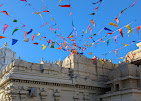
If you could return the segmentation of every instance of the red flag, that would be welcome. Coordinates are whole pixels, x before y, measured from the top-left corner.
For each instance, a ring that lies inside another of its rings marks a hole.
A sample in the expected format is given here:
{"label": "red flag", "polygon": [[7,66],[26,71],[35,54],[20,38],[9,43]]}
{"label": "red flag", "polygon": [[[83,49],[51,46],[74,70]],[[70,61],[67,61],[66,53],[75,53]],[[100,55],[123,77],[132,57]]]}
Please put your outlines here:
{"label": "red flag", "polygon": [[141,26],[138,26],[137,28],[137,32],[139,35],[139,31],[141,27]]}
{"label": "red flag", "polygon": [[[42,11],[45,12],[49,12],[49,10],[44,10],[46,11]],[[42,13],[42,12],[41,11],[41,13]]]}
{"label": "red flag", "polygon": [[47,21],[46,24],[39,27],[42,27],[46,25],[47,25]]}
{"label": "red flag", "polygon": [[119,29],[119,31],[123,38],[123,34],[122,29]]}
{"label": "red flag", "polygon": [[36,35],[32,35],[32,42],[34,40],[35,36]]}
{"label": "red flag", "polygon": [[102,37],[101,40],[103,43],[106,42],[102,40]]}
{"label": "red flag", "polygon": [[95,27],[95,23],[93,19],[90,21],[92,22],[94,27]]}
{"label": "red flag", "polygon": [[50,38],[48,43],[52,43],[51,42]]}
{"label": "red flag", "polygon": [[10,15],[6,12],[8,11],[1,11],[3,12],[7,15],[9,16]]}
{"label": "red flag", "polygon": [[131,60],[130,56],[126,56],[130,59]]}
{"label": "red flag", "polygon": [[90,26],[88,24],[88,27],[91,33],[89,34],[92,34],[92,30]]}
{"label": "red flag", "polygon": [[119,22],[118,18],[115,18],[115,19],[117,23],[118,26]]}
{"label": "red flag", "polygon": [[0,5],[0,6],[1,7],[3,4]]}
{"label": "red flag", "polygon": [[34,43],[32,44],[38,45],[40,43]]}
{"label": "red flag", "polygon": [[7,37],[1,36],[0,35],[0,39],[5,38]]}
{"label": "red flag", "polygon": [[114,33],[108,33],[106,34],[112,35]]}
{"label": "red flag", "polygon": [[57,6],[64,7],[70,7],[70,5],[59,5]]}

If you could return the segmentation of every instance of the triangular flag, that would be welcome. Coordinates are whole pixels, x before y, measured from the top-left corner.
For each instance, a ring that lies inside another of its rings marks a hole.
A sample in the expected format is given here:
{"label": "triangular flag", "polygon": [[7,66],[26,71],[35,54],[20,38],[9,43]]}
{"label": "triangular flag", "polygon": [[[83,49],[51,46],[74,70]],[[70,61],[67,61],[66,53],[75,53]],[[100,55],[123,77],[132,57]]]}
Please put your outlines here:
{"label": "triangular flag", "polygon": [[43,50],[47,47],[43,44],[42,45],[43,46],[42,50]]}
{"label": "triangular flag", "polygon": [[120,27],[119,31],[123,38],[123,33],[121,28]]}
{"label": "triangular flag", "polygon": [[126,46],[130,46],[128,45],[124,43],[122,43]]}
{"label": "triangular flag", "polygon": [[12,39],[12,45],[16,44],[18,40],[16,39]]}
{"label": "triangular flag", "polygon": [[30,29],[29,33],[28,31],[27,34],[27,35],[31,33],[33,30],[34,29]]}
{"label": "triangular flag", "polygon": [[108,39],[107,42],[107,46],[108,46],[110,39]]}
{"label": "triangular flag", "polygon": [[24,30],[25,33],[24,40],[27,35],[27,32],[25,31]]}
{"label": "triangular flag", "polygon": [[117,23],[118,26],[119,22],[118,18],[115,18],[115,19]]}
{"label": "triangular flag", "polygon": [[106,34],[112,35],[114,33],[108,33]]}
{"label": "triangular flag", "polygon": [[141,27],[141,26],[138,26],[137,28],[137,32],[139,35],[139,31]]}
{"label": "triangular flag", "polygon": [[110,29],[105,27],[104,30],[113,31]]}
{"label": "triangular flag", "polygon": [[39,36],[41,34],[39,33],[36,35]]}
{"label": "triangular flag", "polygon": [[92,34],[92,30],[90,26],[88,24],[89,31],[90,29],[90,34]]}
{"label": "triangular flag", "polygon": [[57,49],[61,50],[63,48],[61,46],[58,48]]}
{"label": "triangular flag", "polygon": [[1,11],[0,13],[3,12],[7,15],[9,16],[8,12],[6,11]]}
{"label": "triangular flag", "polygon": [[13,19],[13,22],[17,22],[16,18],[14,21]]}
{"label": "triangular flag", "polygon": [[85,35],[87,33],[87,29],[86,28]]}
{"label": "triangular flag", "polygon": [[64,7],[70,7],[70,5],[59,5],[57,6]]}
{"label": "triangular flag", "polygon": [[32,35],[32,42],[34,40],[35,36],[36,35]]}
{"label": "triangular flag", "polygon": [[3,30],[3,35],[6,30],[8,26],[8,25],[5,24]]}
{"label": "triangular flag", "polygon": [[103,39],[101,37],[101,42],[104,42],[102,43],[106,42],[102,40]]}
{"label": "triangular flag", "polygon": [[21,1],[28,2],[25,0],[19,0]]}
{"label": "triangular flag", "polygon": [[116,38],[117,40],[117,36],[115,36],[114,39],[117,44]]}
{"label": "triangular flag", "polygon": [[109,23],[109,24],[116,27],[120,27],[118,26],[112,22]]}
{"label": "triangular flag", "polygon": [[32,44],[38,45],[40,43],[34,43]]}
{"label": "triangular flag", "polygon": [[93,19],[90,21],[92,22],[94,27],[95,27],[95,23]]}
{"label": "triangular flag", "polygon": [[28,42],[29,42],[29,37],[28,37],[23,41]]}
{"label": "triangular flag", "polygon": [[17,31],[18,31],[17,27],[13,32],[12,35]]}
{"label": "triangular flag", "polygon": [[0,39],[5,38],[7,37],[1,36],[0,35]]}
{"label": "triangular flag", "polygon": [[117,53],[117,52],[118,51],[114,50],[115,53],[118,57]]}
{"label": "triangular flag", "polygon": [[126,27],[133,33],[133,32],[130,26],[129,27],[129,23]]}
{"label": "triangular flag", "polygon": [[129,36],[130,30],[128,30],[127,35],[128,33],[128,38]]}

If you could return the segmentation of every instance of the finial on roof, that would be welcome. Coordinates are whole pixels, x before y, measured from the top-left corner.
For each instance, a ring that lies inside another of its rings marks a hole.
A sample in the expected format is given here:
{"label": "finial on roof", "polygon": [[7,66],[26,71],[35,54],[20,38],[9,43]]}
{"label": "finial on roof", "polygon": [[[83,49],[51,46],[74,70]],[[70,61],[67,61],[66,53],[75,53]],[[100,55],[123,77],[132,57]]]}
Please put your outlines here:
{"label": "finial on roof", "polygon": [[8,46],[6,41],[4,45],[6,48]]}
{"label": "finial on roof", "polygon": [[20,55],[18,59],[22,59],[20,57]]}
{"label": "finial on roof", "polygon": [[41,60],[40,64],[44,64],[43,58],[41,58]]}

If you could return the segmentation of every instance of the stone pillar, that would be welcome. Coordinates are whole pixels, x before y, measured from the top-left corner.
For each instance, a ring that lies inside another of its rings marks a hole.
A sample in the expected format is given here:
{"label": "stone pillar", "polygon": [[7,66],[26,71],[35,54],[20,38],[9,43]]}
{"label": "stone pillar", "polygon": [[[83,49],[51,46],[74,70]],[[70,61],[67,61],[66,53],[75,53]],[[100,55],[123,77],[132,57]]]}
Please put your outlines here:
{"label": "stone pillar", "polygon": [[89,101],[90,100],[89,95],[90,94],[84,94],[84,99],[83,97],[84,101]]}
{"label": "stone pillar", "polygon": [[55,101],[61,101],[60,98],[61,100],[61,96],[59,91],[58,90],[57,88],[54,93],[54,97]]}
{"label": "stone pillar", "polygon": [[41,92],[40,94],[42,101],[46,101],[47,97],[47,92]]}
{"label": "stone pillar", "polygon": [[80,92],[75,92],[74,96],[73,97],[74,101],[79,101],[80,98],[79,93]]}

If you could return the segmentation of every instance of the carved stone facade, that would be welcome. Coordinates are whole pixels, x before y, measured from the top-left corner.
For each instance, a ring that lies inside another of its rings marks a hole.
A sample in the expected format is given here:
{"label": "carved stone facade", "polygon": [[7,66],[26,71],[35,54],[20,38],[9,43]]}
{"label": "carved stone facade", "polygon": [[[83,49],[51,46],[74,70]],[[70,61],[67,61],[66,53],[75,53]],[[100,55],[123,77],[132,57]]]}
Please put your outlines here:
{"label": "carved stone facade", "polygon": [[[2,47],[0,51],[6,54],[9,54],[9,58],[7,55],[0,55],[9,61],[5,63],[5,68],[2,69],[0,73],[0,101],[141,101],[141,69],[140,65],[136,65],[128,63],[114,64],[110,61],[111,62],[105,61],[103,65],[100,60],[92,60],[82,55],[78,54],[73,54],[69,56],[63,61],[59,60],[54,63],[55,64],[44,62],[42,58],[40,64],[35,63],[27,62],[21,59],[15,59],[15,52],[12,52],[8,47]],[[4,64],[4,62],[1,63]]]}

